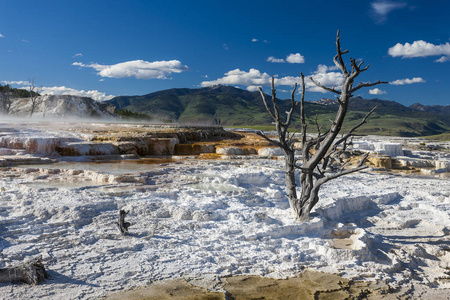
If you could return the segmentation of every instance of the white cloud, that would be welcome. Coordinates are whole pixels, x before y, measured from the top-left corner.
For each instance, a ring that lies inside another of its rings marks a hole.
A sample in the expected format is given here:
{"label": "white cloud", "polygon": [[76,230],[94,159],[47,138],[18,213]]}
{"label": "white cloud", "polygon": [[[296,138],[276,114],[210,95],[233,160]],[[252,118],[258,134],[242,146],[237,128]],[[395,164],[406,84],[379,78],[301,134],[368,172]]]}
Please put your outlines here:
{"label": "white cloud", "polygon": [[91,90],[87,91],[83,90],[78,90],[71,88],[63,86],[55,86],[53,87],[43,87],[41,93],[43,95],[47,94],[48,95],[72,95],[85,97],[89,97],[93,99],[98,101],[102,101],[109,100],[115,97],[114,95],[107,95],[104,93],[100,92],[97,90]]}
{"label": "white cloud", "polygon": [[225,76],[221,78],[211,81],[203,81],[201,84],[202,87],[212,86],[220,84],[227,85],[234,85],[255,86],[259,86],[266,85],[270,84],[270,76],[266,73],[261,73],[259,70],[251,68],[248,72],[237,69],[232,70],[224,74]]}
{"label": "white cloud", "polygon": [[229,50],[229,48],[227,44],[225,43],[224,42],[223,47],[225,50]]}
{"label": "white cloud", "polygon": [[444,44],[436,45],[420,40],[418,41],[414,41],[412,44],[408,43],[402,44],[398,43],[394,46],[388,49],[388,54],[394,57],[410,58],[419,57],[435,56],[439,56],[444,55],[439,59],[435,62],[444,62],[450,60],[450,43],[448,42]]}
{"label": "white cloud", "polygon": [[262,42],[267,44],[271,42],[267,40],[262,40],[264,41]]}
{"label": "white cloud", "polygon": [[85,64],[78,62],[71,63],[72,65],[82,67],[92,68],[96,70],[100,76],[105,77],[119,78],[134,77],[138,79],[168,79],[172,73],[180,73],[189,69],[186,65],[182,65],[180,61],[176,60],[164,61],[157,61],[151,62],[140,60],[135,60],[116,64],[114,65],[103,65],[95,63]]}
{"label": "white cloud", "polygon": [[254,38],[250,41],[254,42],[258,42],[259,40],[256,38]]}
{"label": "white cloud", "polygon": [[436,60],[435,61],[435,62],[439,62],[441,63],[445,62],[450,61],[450,56],[442,56],[442,57]]}
{"label": "white cloud", "polygon": [[80,62],[76,62],[72,63],[72,65],[81,67],[93,67],[94,69],[94,64],[89,64],[87,65]]}
{"label": "white cloud", "polygon": [[415,77],[411,79],[405,78],[407,79],[400,79],[390,82],[391,85],[401,85],[417,83],[422,83],[426,81],[423,78],[419,77]]}
{"label": "white cloud", "polygon": [[77,57],[81,57],[84,55],[81,53],[76,53],[76,54],[71,57],[73,58]]}
{"label": "white cloud", "polygon": [[292,54],[291,52],[291,54],[287,56],[286,61],[289,63],[303,63],[305,62],[304,55],[303,57],[300,53]]}
{"label": "white cloud", "polygon": [[[71,88],[63,86],[55,86],[53,87],[42,87],[40,94],[45,95],[45,94],[50,95],[72,95],[85,97],[89,97],[93,99],[98,101],[102,101],[109,100],[115,97],[114,95],[107,95],[97,90],[91,90],[87,91],[83,90],[78,90]],[[7,84],[17,85],[22,86],[19,88],[23,88],[27,89],[29,85],[29,81],[2,81],[2,83]]]}
{"label": "white cloud", "polygon": [[22,42],[29,43],[31,41],[24,39],[22,39]]}
{"label": "white cloud", "polygon": [[373,88],[375,89],[370,89],[369,92],[369,94],[376,95],[380,95],[385,94],[388,92],[379,89],[377,88]]}
{"label": "white cloud", "polygon": [[0,34],[0,38],[4,38],[4,35]]}
{"label": "white cloud", "polygon": [[[260,72],[259,70],[252,68],[248,72],[238,69],[232,70],[224,74],[224,77],[211,81],[203,81],[201,84],[202,87],[212,86],[220,84],[227,85],[241,85],[246,86],[248,91],[253,91],[257,90],[259,86],[270,86],[271,82],[271,76],[264,72]],[[318,87],[311,82],[307,77],[312,77],[316,81],[327,87],[332,87],[341,85],[343,81],[343,75],[339,72],[330,72],[336,69],[333,67],[328,67],[324,65],[319,65],[317,70],[309,76],[306,76],[305,83],[307,89],[312,92],[319,92],[326,93],[326,91]],[[301,83],[301,76],[287,76],[279,78],[275,76],[275,86],[292,86],[296,83]]]}
{"label": "white cloud", "polygon": [[[315,81],[327,87],[333,87],[342,85],[344,78],[341,72],[332,72],[338,69],[336,66],[329,67],[325,65],[319,65],[316,71],[312,75],[307,77],[312,77]],[[326,91],[312,83],[310,80],[305,80],[306,86],[309,91],[326,93]]]}
{"label": "white cloud", "polygon": [[377,23],[384,23],[387,19],[387,15],[392,11],[396,9],[398,9],[406,7],[407,3],[403,2],[397,2],[386,0],[378,0],[371,3],[372,13],[372,15]]}
{"label": "white cloud", "polygon": [[28,86],[29,82],[27,81],[2,81],[2,83],[6,84],[13,85]]}
{"label": "white cloud", "polygon": [[273,56],[268,57],[267,60],[268,62],[277,63],[286,63],[284,62],[293,63],[304,63],[305,61],[304,56],[303,56],[299,53],[294,54],[292,53],[285,58],[287,59],[277,58]]}
{"label": "white cloud", "polygon": [[259,90],[259,86],[248,86],[246,89],[251,92],[258,91]]}
{"label": "white cloud", "polygon": [[285,61],[284,59],[278,58],[273,57],[275,56],[271,56],[267,58],[268,63],[269,62],[276,63],[284,63]]}
{"label": "white cloud", "polygon": [[[300,83],[301,81],[301,77],[297,76],[284,76],[286,77],[276,78],[275,79],[275,85],[280,86],[292,86],[296,83]],[[308,81],[306,77],[305,82],[305,83],[308,88]]]}

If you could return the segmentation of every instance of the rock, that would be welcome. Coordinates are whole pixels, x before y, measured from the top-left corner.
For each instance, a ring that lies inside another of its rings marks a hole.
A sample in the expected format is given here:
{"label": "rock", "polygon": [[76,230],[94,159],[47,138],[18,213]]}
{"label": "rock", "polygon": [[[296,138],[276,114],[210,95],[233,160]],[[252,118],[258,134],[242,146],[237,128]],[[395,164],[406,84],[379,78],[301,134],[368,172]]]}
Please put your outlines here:
{"label": "rock", "polygon": [[[120,116],[115,113],[115,106],[109,103],[96,101],[90,98],[70,95],[45,95],[37,98],[37,106],[33,116],[37,117],[54,118],[63,118],[84,119],[88,118],[107,119],[120,119]],[[16,116],[28,116],[30,112],[29,98],[19,98],[13,100],[11,108],[15,113]]]}
{"label": "rock", "polygon": [[391,157],[387,155],[382,155],[384,156],[369,156],[369,158],[367,160],[370,164],[377,168],[382,168],[391,169],[392,167],[392,159]]}
{"label": "rock", "polygon": [[32,153],[46,155],[50,155],[55,152],[56,146],[60,144],[60,139],[56,138],[28,138],[25,142],[25,148],[28,153]]}
{"label": "rock", "polygon": [[175,147],[179,142],[178,138],[156,138],[158,139],[153,139],[149,141],[148,140],[147,146],[148,148],[147,155],[172,155],[174,152]]}
{"label": "rock", "polygon": [[132,154],[136,155],[143,156],[147,155],[148,151],[147,144],[142,141],[136,141],[132,142],[130,141],[126,141],[124,142],[118,142],[112,143],[120,150],[118,151],[122,154]]}
{"label": "rock", "polygon": [[402,157],[396,159],[401,165],[406,167],[423,168],[430,168],[435,167],[435,163],[433,160],[429,160],[425,159],[415,158]]}
{"label": "rock", "polygon": [[216,147],[216,152],[217,154],[232,155],[246,155],[255,154],[257,153],[255,149],[250,148],[232,147]]}
{"label": "rock", "polygon": [[0,155],[14,155],[15,153],[16,152],[12,150],[7,148],[0,148]]}
{"label": "rock", "polygon": [[266,147],[264,148],[260,148],[258,151],[258,155],[261,156],[283,156],[284,154],[283,150],[278,147]]}
{"label": "rock", "polygon": [[382,154],[388,155],[392,157],[401,156],[405,155],[403,154],[402,145],[399,143],[393,143],[377,142],[379,143],[374,143],[375,149],[376,152]]}
{"label": "rock", "polygon": [[353,149],[357,150],[374,151],[375,149],[374,145],[373,143],[369,143],[364,141],[354,141],[353,144]]}
{"label": "rock", "polygon": [[435,163],[435,168],[439,170],[440,169],[448,171],[450,171],[450,161],[446,161],[436,160]]}
{"label": "rock", "polygon": [[404,154],[401,143],[394,143],[378,142],[358,141],[354,141],[352,146],[354,150],[361,150],[366,152],[369,151],[369,152],[373,151],[379,154],[388,155],[392,157],[401,156],[405,155]]}
{"label": "rock", "polygon": [[1,155],[14,155],[17,153],[12,153],[12,149],[23,150],[27,153],[38,154],[49,156],[56,154],[56,147],[66,142],[75,141],[75,139],[68,138],[36,137],[26,137],[28,136],[15,137],[10,135],[6,136],[0,137],[0,147],[3,147],[9,149],[10,154],[6,154],[6,149],[1,151],[0,152]]}
{"label": "rock", "polygon": [[197,144],[193,143],[195,144],[179,144],[175,145],[174,155],[198,155],[202,153],[215,153],[216,151],[215,145],[211,144]]}
{"label": "rock", "polygon": [[24,138],[15,137],[10,135],[8,136],[4,136],[0,137],[0,147],[4,148],[17,149],[25,149],[24,142]]}
{"label": "rock", "polygon": [[116,155],[120,154],[119,149],[115,146],[109,143],[101,143],[79,142],[74,143],[68,143],[64,145],[58,146],[56,147],[56,151],[63,156],[74,156],[95,155]]}

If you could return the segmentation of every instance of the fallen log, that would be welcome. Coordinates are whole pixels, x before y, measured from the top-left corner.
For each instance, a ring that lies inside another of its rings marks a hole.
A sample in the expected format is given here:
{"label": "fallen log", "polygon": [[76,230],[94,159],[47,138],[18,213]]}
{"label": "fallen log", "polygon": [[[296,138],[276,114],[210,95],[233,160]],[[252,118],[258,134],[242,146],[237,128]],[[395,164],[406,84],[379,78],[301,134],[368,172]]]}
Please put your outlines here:
{"label": "fallen log", "polygon": [[0,282],[13,283],[18,283],[23,282],[29,284],[35,285],[42,282],[47,278],[50,278],[44,267],[42,263],[42,257],[38,256],[29,260],[21,265],[13,267],[0,269]]}

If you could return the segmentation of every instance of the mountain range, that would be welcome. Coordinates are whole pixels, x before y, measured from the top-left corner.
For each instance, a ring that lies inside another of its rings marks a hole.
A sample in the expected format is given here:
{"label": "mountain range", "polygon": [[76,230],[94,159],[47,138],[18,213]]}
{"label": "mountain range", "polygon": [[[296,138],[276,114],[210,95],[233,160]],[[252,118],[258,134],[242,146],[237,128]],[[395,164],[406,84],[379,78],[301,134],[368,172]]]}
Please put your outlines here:
{"label": "mountain range", "polygon": [[[218,86],[197,89],[179,88],[160,91],[140,96],[118,96],[106,102],[115,105],[118,111],[124,110],[147,115],[152,122],[159,123],[169,122],[187,124],[201,124],[246,127],[258,127],[263,129],[273,127],[272,121],[264,106],[259,92],[252,92],[229,86],[218,85]],[[450,131],[450,106],[427,106],[417,103],[408,107],[393,101],[355,97],[350,100],[350,104],[345,123],[344,131],[349,129],[356,125],[373,107],[377,106],[376,110],[370,117],[367,123],[358,130],[358,134],[371,134],[405,136],[413,136],[436,135]],[[305,111],[307,118],[308,127],[312,132],[316,131],[316,120],[319,125],[327,126],[334,117],[338,104],[336,100],[324,98],[314,102],[305,101]],[[280,112],[289,111],[290,100],[278,100]],[[293,118],[292,128],[299,128],[299,112]],[[271,96],[265,95],[270,102]]]}
{"label": "mountain range", "polygon": [[[265,108],[259,92],[252,92],[229,86],[218,85],[218,86],[195,89],[179,88],[164,90],[140,96],[119,96],[105,102],[99,102],[86,97],[47,95],[38,97],[36,109],[33,116],[39,118],[85,118],[118,119],[156,123],[170,123],[212,125],[220,125],[228,127],[249,127],[257,129],[274,130],[273,122]],[[343,130],[348,130],[359,123],[363,118],[373,107],[377,106],[375,112],[371,115],[366,124],[358,129],[358,134],[371,134],[401,136],[420,136],[441,135],[444,139],[450,136],[450,105],[444,106],[428,106],[416,103],[408,107],[393,101],[355,97],[350,100],[350,104]],[[317,101],[305,101],[305,111],[308,127],[308,132],[317,132],[318,125],[323,127],[322,132],[326,130],[338,109],[338,104],[335,99],[323,98]],[[31,107],[29,95],[24,91],[18,90],[10,95],[12,102],[10,110],[10,114],[17,116],[29,116]],[[290,100],[278,100],[280,112],[288,111],[290,107]],[[298,131],[300,126],[300,114],[299,110],[293,116],[292,128]],[[0,103],[4,103],[5,93],[0,90]],[[266,95],[269,103],[272,96]]]}

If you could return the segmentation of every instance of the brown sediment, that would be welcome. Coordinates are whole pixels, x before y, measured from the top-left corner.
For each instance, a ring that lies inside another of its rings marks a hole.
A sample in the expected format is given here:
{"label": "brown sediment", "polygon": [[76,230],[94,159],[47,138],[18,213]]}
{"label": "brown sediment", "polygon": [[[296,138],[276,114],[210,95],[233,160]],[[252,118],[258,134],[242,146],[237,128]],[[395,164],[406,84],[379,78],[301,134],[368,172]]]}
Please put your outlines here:
{"label": "brown sediment", "polygon": [[330,274],[307,270],[303,273],[296,276],[285,279],[277,279],[246,275],[221,278],[220,288],[227,292],[215,292],[191,285],[185,281],[181,280],[170,280],[158,282],[146,287],[142,287],[109,295],[104,299],[111,300],[125,299],[132,300],[150,300],[157,299],[161,300],[170,299],[232,299],[239,300],[262,299],[267,300],[290,299],[299,299],[303,300],[316,299],[378,299],[389,294],[390,290],[389,286],[383,282],[377,281],[355,281],[343,278],[335,274]]}
{"label": "brown sediment", "polygon": [[168,280],[151,284],[150,286],[137,288],[113,294],[106,297],[107,300],[125,300],[123,299],[132,300],[163,300],[167,299],[186,300],[225,300],[225,294],[220,292],[212,292],[200,287],[193,286],[183,280]]}

